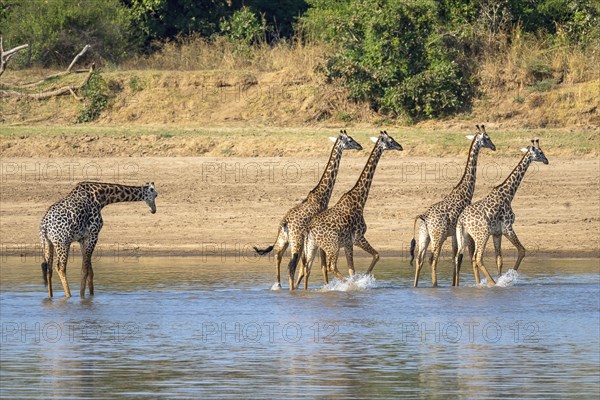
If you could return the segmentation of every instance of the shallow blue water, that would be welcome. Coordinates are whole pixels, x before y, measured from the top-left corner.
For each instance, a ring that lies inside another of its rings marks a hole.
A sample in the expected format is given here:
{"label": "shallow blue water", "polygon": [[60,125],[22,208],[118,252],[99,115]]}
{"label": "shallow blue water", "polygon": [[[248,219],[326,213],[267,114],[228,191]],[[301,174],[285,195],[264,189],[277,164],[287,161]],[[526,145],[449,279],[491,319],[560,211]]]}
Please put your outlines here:
{"label": "shallow blue water", "polygon": [[[135,264],[101,259],[95,265],[95,296],[79,299],[77,260],[68,266],[73,298],[65,300],[58,279],[54,279],[55,298],[47,301],[38,264],[4,257],[0,269],[0,320],[2,328],[0,367],[0,396],[7,398],[99,398],[140,396],[157,397],[279,398],[284,397],[366,397],[559,398],[596,398],[600,390],[600,260],[526,259],[517,275],[511,271],[501,281],[503,288],[474,287],[472,275],[465,272],[460,277],[465,286],[451,289],[448,265],[440,266],[442,288],[429,288],[429,272],[425,266],[419,289],[412,289],[412,270],[404,259],[384,258],[375,269],[375,280],[361,276],[349,285],[336,282],[323,289],[319,274],[311,275],[311,291],[272,291],[274,269],[268,260],[253,261],[189,258],[140,258]],[[357,271],[365,270],[369,259],[356,259]]]}

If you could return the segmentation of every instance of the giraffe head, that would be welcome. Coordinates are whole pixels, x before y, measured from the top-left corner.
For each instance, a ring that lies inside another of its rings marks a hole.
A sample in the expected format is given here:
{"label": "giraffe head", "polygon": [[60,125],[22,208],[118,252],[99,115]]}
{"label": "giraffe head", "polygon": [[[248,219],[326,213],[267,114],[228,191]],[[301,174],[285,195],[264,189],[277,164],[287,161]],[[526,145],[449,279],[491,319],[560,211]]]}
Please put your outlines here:
{"label": "giraffe head", "polygon": [[475,125],[478,131],[476,135],[470,135],[466,136],[467,139],[472,140],[476,140],[480,144],[481,148],[488,148],[495,152],[496,148],[491,139],[487,133],[484,125]]}
{"label": "giraffe head", "polygon": [[379,137],[371,137],[371,141],[382,147],[383,150],[397,150],[401,151],[403,150],[402,146],[398,143],[385,131],[380,131]]}
{"label": "giraffe head", "polygon": [[156,213],[156,210],[155,199],[158,195],[157,191],[155,189],[154,182],[151,182],[147,183],[142,187],[143,191],[143,199],[150,208],[152,214]]}
{"label": "giraffe head", "polygon": [[342,150],[362,150],[362,146],[351,137],[352,136],[347,135],[346,130],[340,130],[340,133],[338,137],[330,137],[330,140],[334,142],[339,142]]}
{"label": "giraffe head", "polygon": [[532,160],[533,161],[541,162],[547,165],[549,162],[539,145],[539,139],[532,139],[531,141],[532,145],[521,149],[521,152],[528,153]]}

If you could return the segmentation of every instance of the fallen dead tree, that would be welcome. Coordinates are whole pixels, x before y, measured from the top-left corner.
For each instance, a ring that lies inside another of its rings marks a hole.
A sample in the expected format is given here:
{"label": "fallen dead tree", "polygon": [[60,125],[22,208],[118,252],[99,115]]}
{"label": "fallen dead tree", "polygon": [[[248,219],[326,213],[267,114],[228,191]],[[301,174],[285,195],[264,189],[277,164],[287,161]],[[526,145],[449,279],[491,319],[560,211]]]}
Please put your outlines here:
{"label": "fallen dead tree", "polygon": [[[48,98],[70,94],[77,100],[82,100],[82,97],[78,96],[77,92],[87,85],[95,70],[95,65],[93,62],[89,68],[74,70],[73,67],[77,62],[92,46],[86,45],[73,59],[66,70],[45,77],[40,80],[16,86],[11,86],[0,84],[0,96],[5,97],[27,98],[38,100],[43,100]],[[79,84],[65,85],[60,87],[42,91],[35,92],[35,88],[44,83],[57,78],[66,76],[73,73],[87,73],[83,81]],[[28,44],[21,45],[5,52],[3,48],[2,38],[0,35],[0,50],[1,56],[0,77],[4,71],[9,60],[16,52],[29,46]]]}

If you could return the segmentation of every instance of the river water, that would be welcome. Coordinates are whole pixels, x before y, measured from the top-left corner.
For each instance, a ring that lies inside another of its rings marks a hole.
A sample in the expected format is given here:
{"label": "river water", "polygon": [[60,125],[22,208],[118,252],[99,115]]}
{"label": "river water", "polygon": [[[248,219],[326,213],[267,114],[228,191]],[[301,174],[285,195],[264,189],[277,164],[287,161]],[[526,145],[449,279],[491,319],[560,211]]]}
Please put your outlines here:
{"label": "river water", "polygon": [[[268,259],[175,258],[101,259],[95,262],[95,296],[79,299],[79,261],[70,262],[68,273],[74,298],[66,300],[55,273],[53,300],[47,300],[38,260],[4,257],[0,264],[1,377],[0,394],[2,398],[106,398],[139,396],[181,398],[297,398],[301,397],[388,398],[488,398],[507,397],[530,398],[597,398],[600,388],[600,270],[599,259],[526,259],[518,273],[508,270],[495,288],[476,287],[467,267],[463,271],[460,288],[450,288],[450,265],[439,265],[441,288],[431,288],[427,266],[423,270],[420,289],[412,289],[412,268],[403,259],[383,258],[375,269],[375,279],[360,275],[347,285],[336,280],[324,288],[318,273],[312,273],[310,291],[297,291],[273,290],[274,268]],[[357,258],[357,271],[365,271],[369,259]]]}

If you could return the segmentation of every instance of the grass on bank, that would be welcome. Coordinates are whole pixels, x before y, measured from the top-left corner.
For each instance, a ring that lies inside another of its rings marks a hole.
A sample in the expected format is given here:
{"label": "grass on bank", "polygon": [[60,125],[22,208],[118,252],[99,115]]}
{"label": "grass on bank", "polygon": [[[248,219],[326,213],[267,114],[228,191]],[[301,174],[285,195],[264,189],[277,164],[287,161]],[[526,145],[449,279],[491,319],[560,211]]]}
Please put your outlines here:
{"label": "grass on bank", "polygon": [[[327,137],[336,135],[339,129],[330,127],[314,128],[296,128],[225,126],[202,127],[122,126],[77,125],[73,126],[8,126],[1,129],[0,144],[13,143],[10,147],[18,146],[18,142],[25,139],[58,143],[67,138],[75,143],[84,142],[90,138],[100,143],[103,139],[115,141],[126,140],[125,147],[136,143],[134,154],[140,155],[147,150],[153,150],[152,155],[160,155],[160,145],[170,149],[180,147],[181,151],[177,155],[190,156],[199,155],[189,143],[199,140],[211,142],[217,151],[203,150],[206,154],[220,156],[293,156],[298,153],[328,154],[330,147]],[[544,129],[514,130],[496,129],[490,126],[487,130],[497,147],[497,154],[511,156],[519,153],[520,148],[528,145],[531,138],[540,138],[542,147],[548,155],[597,157],[600,149],[600,138],[597,133],[584,130],[570,129]],[[474,126],[466,125],[460,128],[446,129],[432,129],[397,127],[384,127],[404,148],[406,154],[421,156],[466,154],[469,142],[464,136],[475,132]],[[348,129],[348,133],[361,143],[367,152],[372,147],[368,137],[377,135],[379,128],[357,127]],[[53,152],[52,156],[61,156],[61,151],[59,147]],[[6,151],[2,145],[0,155]]]}

